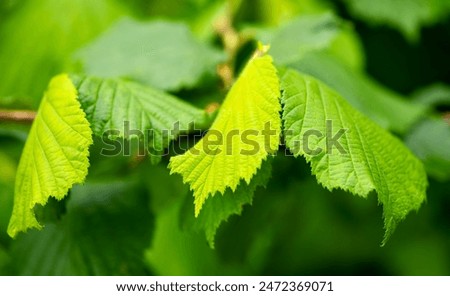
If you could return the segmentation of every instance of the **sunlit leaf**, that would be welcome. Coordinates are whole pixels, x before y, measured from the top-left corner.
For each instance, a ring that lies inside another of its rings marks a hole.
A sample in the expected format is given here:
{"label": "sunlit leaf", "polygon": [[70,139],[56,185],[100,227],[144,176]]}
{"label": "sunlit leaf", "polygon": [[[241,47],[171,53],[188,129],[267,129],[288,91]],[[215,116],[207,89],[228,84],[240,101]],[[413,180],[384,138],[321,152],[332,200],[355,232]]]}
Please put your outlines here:
{"label": "sunlit leaf", "polygon": [[281,123],[279,114],[281,107],[279,100],[280,91],[278,77],[270,56],[256,56],[250,60],[228,94],[215,120],[208,133],[191,149],[182,155],[172,157],[169,165],[171,172],[182,174],[184,183],[189,183],[195,198],[195,215],[198,216],[204,203],[209,196],[218,193],[224,193],[227,187],[234,191],[242,179],[248,184],[267,156],[278,149]]}
{"label": "sunlit leaf", "polygon": [[20,231],[25,231],[29,228],[41,228],[34,214],[33,209],[37,204],[45,205],[50,196],[60,199],[64,198],[70,188],[74,184],[83,182],[87,174],[88,166],[89,147],[92,142],[92,133],[88,122],[77,98],[77,91],[67,75],[63,74],[52,79],[42,101],[25,146],[17,171],[13,212],[8,229],[8,234],[13,237]]}

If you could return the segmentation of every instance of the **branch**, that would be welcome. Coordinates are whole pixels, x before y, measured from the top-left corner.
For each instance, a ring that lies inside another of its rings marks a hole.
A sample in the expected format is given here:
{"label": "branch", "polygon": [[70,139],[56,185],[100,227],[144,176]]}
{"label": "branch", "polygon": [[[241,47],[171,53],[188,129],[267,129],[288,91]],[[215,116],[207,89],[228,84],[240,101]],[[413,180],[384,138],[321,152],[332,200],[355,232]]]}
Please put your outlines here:
{"label": "branch", "polygon": [[10,110],[0,109],[0,122],[4,121],[9,122],[30,123],[32,123],[36,115],[36,111],[26,110]]}
{"label": "branch", "polygon": [[229,89],[232,85],[234,81],[234,66],[237,54],[239,50],[245,42],[244,38],[239,34],[233,26],[233,18],[230,6],[226,13],[214,23],[214,29],[222,41],[225,50],[227,54],[227,61],[217,67],[217,72],[222,81],[224,85],[225,89]]}

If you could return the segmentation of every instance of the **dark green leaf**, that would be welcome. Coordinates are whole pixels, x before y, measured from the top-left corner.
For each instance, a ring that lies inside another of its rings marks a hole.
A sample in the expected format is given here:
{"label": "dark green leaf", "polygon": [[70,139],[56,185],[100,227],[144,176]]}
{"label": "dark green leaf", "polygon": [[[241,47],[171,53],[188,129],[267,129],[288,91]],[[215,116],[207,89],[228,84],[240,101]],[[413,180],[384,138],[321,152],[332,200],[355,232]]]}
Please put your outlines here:
{"label": "dark green leaf", "polygon": [[13,245],[12,261],[18,274],[23,275],[144,275],[148,273],[143,263],[144,250],[150,242],[153,224],[152,216],[148,209],[146,194],[137,186],[133,183],[121,181],[104,183],[88,183],[83,186],[74,187],[67,205],[67,213],[58,223],[48,223],[43,231],[32,231],[21,235]]}
{"label": "dark green leaf", "polygon": [[[108,79],[71,75],[72,80],[78,91],[78,98],[95,135],[102,137],[108,136],[129,138],[136,137],[143,142],[148,151],[157,158],[168,146],[171,140],[175,139],[180,133],[192,130],[194,127],[198,129],[207,127],[210,119],[204,110],[198,109],[175,97],[150,87],[122,79]],[[116,151],[111,153],[122,153],[125,151]]]}
{"label": "dark green leaf", "polygon": [[417,125],[406,138],[406,143],[409,147],[425,165],[427,172],[432,176],[442,181],[450,180],[450,126],[443,119],[428,119]]}
{"label": "dark green leaf", "polygon": [[152,21],[142,22],[126,18],[118,22],[96,40],[76,53],[74,57],[75,61],[80,64],[82,68],[87,74],[106,78],[125,77],[164,90],[178,90],[182,88],[192,88],[206,76],[215,72],[216,65],[223,60],[223,55],[219,52],[206,45],[201,43],[194,38],[188,27],[180,23],[161,21]]}

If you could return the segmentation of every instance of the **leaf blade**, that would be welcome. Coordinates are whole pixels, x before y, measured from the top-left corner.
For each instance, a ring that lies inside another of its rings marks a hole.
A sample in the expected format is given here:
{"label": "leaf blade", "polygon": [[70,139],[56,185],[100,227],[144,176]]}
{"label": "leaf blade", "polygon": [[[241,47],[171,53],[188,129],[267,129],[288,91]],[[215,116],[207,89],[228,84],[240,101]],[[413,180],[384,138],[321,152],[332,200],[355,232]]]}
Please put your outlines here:
{"label": "leaf blade", "polygon": [[[397,139],[352,108],[342,97],[314,78],[290,69],[284,73],[282,80],[283,97],[282,95],[284,129],[287,147],[296,155],[304,156],[311,165],[312,171],[319,183],[330,190],[340,188],[365,197],[373,190],[377,191],[379,200],[384,210],[384,222],[386,231],[384,244],[399,222],[404,219],[408,212],[418,209],[425,199],[425,192],[427,185],[426,175],[422,163]],[[347,129],[341,144],[346,151],[335,154],[337,149],[328,150],[324,135],[330,136],[329,129]],[[314,138],[314,148],[321,148],[320,153],[309,153],[309,143],[302,139],[308,131],[314,129],[322,134],[321,138]],[[331,119],[333,126],[326,125]]]}
{"label": "leaf blade", "polygon": [[170,141],[176,138],[180,133],[188,131],[194,128],[199,129],[208,127],[210,119],[206,112],[164,92],[134,82],[121,79],[105,79],[89,76],[83,76],[72,74],[71,78],[79,93],[79,100],[86,113],[94,134],[100,137],[111,131],[119,131],[115,136],[127,138],[134,136],[142,136],[149,142],[147,148],[158,157],[168,145]]}
{"label": "leaf blade", "polygon": [[[279,113],[281,109],[279,98],[280,91],[278,77],[270,56],[266,55],[260,57],[254,57],[247,65],[227,96],[209,132],[191,149],[184,154],[171,158],[169,166],[171,173],[178,173],[182,175],[184,183],[189,183],[191,188],[194,192],[195,202],[195,213],[197,217],[208,196],[219,192],[223,194],[228,186],[233,192],[242,178],[248,184],[267,156],[278,149],[281,124]],[[248,151],[251,146],[232,136],[235,130],[240,135],[247,131],[256,131],[255,140],[259,148],[252,155],[243,155],[242,151]],[[209,145],[205,144],[213,134],[228,138],[222,149],[220,144]],[[267,140],[260,134],[265,128],[267,123],[274,132]]]}
{"label": "leaf blade", "polygon": [[63,74],[52,79],[42,101],[40,108],[32,127],[21,158],[17,172],[13,213],[8,228],[8,234],[14,238],[19,232],[32,228],[42,228],[33,213],[34,206],[38,204],[44,205],[50,196],[60,199],[64,197],[73,184],[82,183],[87,175],[89,147],[92,143],[92,133],[88,122],[77,98],[77,92],[67,75]]}

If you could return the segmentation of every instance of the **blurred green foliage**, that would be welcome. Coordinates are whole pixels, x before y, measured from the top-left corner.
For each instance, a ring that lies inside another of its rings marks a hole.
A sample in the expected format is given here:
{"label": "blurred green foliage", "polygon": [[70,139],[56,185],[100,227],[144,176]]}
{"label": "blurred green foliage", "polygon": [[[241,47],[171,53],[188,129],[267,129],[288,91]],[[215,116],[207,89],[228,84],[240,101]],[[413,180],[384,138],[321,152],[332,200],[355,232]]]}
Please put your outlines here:
{"label": "blurred green foliage", "polygon": [[215,71],[215,66],[224,60],[224,54],[196,40],[186,25],[172,22],[139,22],[129,19],[123,19],[110,28],[108,32],[95,41],[75,53],[75,59],[81,70],[89,75],[95,75],[103,77],[125,77],[164,90],[176,90],[182,88],[192,88],[207,76],[211,76]]}
{"label": "blurred green foliage", "polygon": [[[450,111],[448,41],[450,30],[447,1],[409,1],[243,0],[174,0],[24,1],[0,1],[0,108],[25,108],[36,109],[49,79],[62,71],[72,70],[78,54],[89,49],[107,62],[122,43],[120,34],[105,46],[111,51],[102,57],[103,49],[95,49],[124,17],[144,21],[165,20],[174,21],[191,30],[195,46],[206,48],[225,56],[222,39],[217,32],[217,24],[231,16],[233,26],[245,36],[235,62],[237,72],[255,48],[257,39],[273,42],[273,53],[286,57],[287,63],[321,80],[336,90],[356,108],[384,127],[396,133],[425,164],[429,175],[428,201],[416,214],[412,214],[402,223],[385,247],[379,247],[383,235],[382,214],[374,194],[363,200],[340,190],[330,192],[318,185],[305,161],[284,156],[289,153],[282,150],[272,163],[272,177],[264,188],[256,189],[253,204],[244,206],[241,216],[233,216],[220,226],[213,250],[209,247],[204,232],[190,222],[193,197],[179,177],[168,175],[166,156],[158,166],[136,156],[111,158],[100,156],[101,143],[97,138],[91,149],[89,177],[85,185],[76,186],[62,203],[52,202],[36,211],[46,226],[43,231],[31,231],[13,240],[7,236],[6,230],[12,207],[15,174],[29,127],[23,124],[0,122],[0,275],[212,275],[450,275],[450,212],[449,124],[444,119]],[[191,57],[200,68],[204,62],[210,79],[186,76],[196,83],[173,83],[171,87],[157,85],[202,108],[210,102],[221,102],[225,91],[213,69],[221,60],[208,55],[196,56]],[[153,68],[164,77],[177,79],[193,65],[179,62],[171,68]],[[163,30],[143,41],[160,46],[170,32]],[[94,58],[91,64],[78,70],[93,68],[99,60]],[[406,8],[392,7],[393,3],[402,3]]]}

